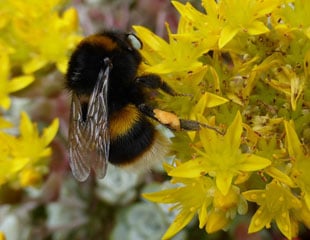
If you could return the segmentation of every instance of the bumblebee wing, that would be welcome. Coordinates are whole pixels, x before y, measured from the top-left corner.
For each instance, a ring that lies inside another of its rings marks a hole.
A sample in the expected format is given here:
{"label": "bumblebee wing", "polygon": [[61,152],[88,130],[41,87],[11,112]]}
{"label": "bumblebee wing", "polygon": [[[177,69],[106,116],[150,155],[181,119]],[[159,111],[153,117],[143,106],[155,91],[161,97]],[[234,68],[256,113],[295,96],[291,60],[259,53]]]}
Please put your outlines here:
{"label": "bumblebee wing", "polygon": [[75,178],[80,181],[85,181],[89,175],[91,168],[95,171],[98,178],[104,178],[106,171],[106,162],[109,157],[109,149],[110,143],[109,139],[108,122],[107,94],[108,88],[108,81],[110,68],[109,66],[104,69],[106,70],[101,69],[93,92],[90,97],[86,118],[83,120],[81,103],[77,95],[73,92],[70,116],[69,143],[69,160],[72,171]]}
{"label": "bumblebee wing", "polygon": [[87,115],[87,119],[88,125],[89,130],[87,132],[89,133],[90,141],[89,146],[94,144],[95,153],[96,157],[91,158],[90,163],[98,178],[103,178],[106,173],[106,162],[109,158],[110,139],[108,125],[108,107],[107,103],[109,74],[111,69],[109,65],[104,69],[106,70],[101,69],[98,76],[98,79],[93,92],[90,98]]}
{"label": "bumblebee wing", "polygon": [[90,167],[89,160],[87,156],[87,152],[85,148],[85,140],[83,137],[85,131],[84,129],[87,122],[83,122],[82,115],[82,109],[80,101],[74,92],[72,98],[70,116],[69,139],[69,156],[70,166],[73,174],[76,179],[80,181],[85,181],[90,173]]}

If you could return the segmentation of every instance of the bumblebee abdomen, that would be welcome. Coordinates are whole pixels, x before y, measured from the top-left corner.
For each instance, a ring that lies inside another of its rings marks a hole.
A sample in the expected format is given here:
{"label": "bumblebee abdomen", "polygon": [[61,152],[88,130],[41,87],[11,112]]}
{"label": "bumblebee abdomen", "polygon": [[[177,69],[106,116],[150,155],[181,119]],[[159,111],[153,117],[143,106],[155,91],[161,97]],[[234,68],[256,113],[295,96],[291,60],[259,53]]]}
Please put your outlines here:
{"label": "bumblebee abdomen", "polygon": [[110,149],[109,160],[112,164],[121,165],[125,165],[135,161],[142,157],[154,144],[156,135],[156,131],[152,123],[137,109],[135,105],[129,104],[120,110],[112,115],[109,122],[110,127]]}

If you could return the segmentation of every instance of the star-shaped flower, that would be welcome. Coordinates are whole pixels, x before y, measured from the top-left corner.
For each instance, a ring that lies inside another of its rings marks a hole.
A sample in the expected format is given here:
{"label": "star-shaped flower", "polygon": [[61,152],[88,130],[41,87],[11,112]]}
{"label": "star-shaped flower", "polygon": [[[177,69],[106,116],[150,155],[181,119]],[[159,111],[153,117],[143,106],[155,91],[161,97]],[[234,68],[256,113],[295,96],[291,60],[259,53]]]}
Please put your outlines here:
{"label": "star-shaped flower", "polygon": [[0,156],[0,185],[8,181],[20,178],[20,184],[25,186],[34,183],[39,179],[43,169],[47,162],[42,160],[51,155],[51,148],[48,146],[55,136],[58,130],[59,123],[58,118],[54,120],[51,125],[44,129],[40,137],[36,124],[32,123],[26,113],[22,111],[19,130],[20,136],[16,137],[0,131],[0,152],[2,153]]}
{"label": "star-shaped flower", "polygon": [[270,228],[270,224],[273,219],[276,223],[280,230],[288,239],[292,239],[293,228],[292,230],[293,225],[291,220],[290,211],[292,209],[300,209],[302,205],[300,201],[292,194],[288,188],[282,185],[272,182],[266,186],[266,189],[262,190],[251,190],[243,193],[244,197],[249,201],[255,202],[260,206],[252,218],[249,228],[249,233],[257,232],[258,231],[265,227]]}
{"label": "star-shaped flower", "polygon": [[174,204],[173,209],[178,209],[179,212],[173,222],[168,229],[162,238],[163,239],[169,239],[178,232],[182,229],[192,220],[194,216],[198,213],[200,225],[201,228],[205,225],[208,218],[207,213],[208,206],[212,204],[213,197],[210,193],[214,192],[210,189],[214,188],[214,182],[209,178],[204,176],[199,178],[191,179],[182,179],[178,178],[177,181],[183,185],[177,188],[163,190],[159,192],[144,194],[142,195],[147,199],[156,202]]}
{"label": "star-shaped flower", "polygon": [[227,194],[231,186],[233,179],[243,172],[248,172],[260,170],[270,165],[271,164],[270,160],[251,153],[242,153],[240,149],[242,129],[242,122],[241,115],[238,111],[235,118],[224,136],[221,135],[209,129],[202,129],[200,133],[200,137],[204,150],[202,151],[197,149],[197,153],[201,156],[186,162],[169,172],[169,175],[175,177],[194,178],[208,174],[216,179],[216,185],[223,195]]}

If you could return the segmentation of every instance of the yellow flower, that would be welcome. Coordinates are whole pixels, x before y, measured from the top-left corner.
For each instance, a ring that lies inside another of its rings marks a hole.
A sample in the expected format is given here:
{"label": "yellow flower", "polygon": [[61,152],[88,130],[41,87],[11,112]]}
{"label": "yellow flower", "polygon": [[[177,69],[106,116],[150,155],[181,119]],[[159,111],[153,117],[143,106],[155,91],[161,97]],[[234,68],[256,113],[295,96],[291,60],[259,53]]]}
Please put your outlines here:
{"label": "yellow flower", "polygon": [[48,146],[57,133],[59,123],[57,118],[54,120],[50,126],[44,129],[40,137],[36,124],[32,123],[26,113],[22,112],[21,116],[19,132],[20,132],[20,136],[16,137],[2,132],[0,132],[0,185],[6,182],[16,179],[18,174],[20,174],[21,185],[28,185],[31,183],[38,184],[38,175],[30,174],[38,171],[42,174],[43,169],[46,164],[45,158],[51,154],[51,148]]}
{"label": "yellow flower", "polygon": [[223,195],[225,195],[229,192],[233,179],[243,172],[257,171],[266,167],[272,163],[268,159],[249,153],[242,153],[240,149],[242,129],[242,122],[241,115],[238,111],[234,120],[226,132],[225,136],[220,135],[209,129],[202,129],[200,133],[200,137],[204,150],[202,151],[197,149],[197,153],[201,156],[186,162],[169,172],[169,176],[177,177],[194,178],[208,174],[216,179],[216,185]]}
{"label": "yellow flower", "polygon": [[62,72],[66,71],[68,56],[68,51],[72,50],[81,38],[77,33],[78,27],[78,18],[76,10],[72,8],[66,10],[60,16],[59,7],[65,2],[62,0],[48,0],[43,2],[39,0],[21,1],[19,0],[15,1],[5,0],[6,4],[6,12],[11,13],[4,15],[10,19],[5,22],[7,26],[1,30],[4,39],[10,39],[14,38],[13,46],[16,50],[12,57],[17,62],[21,64],[25,73],[31,73],[45,66],[46,64],[55,63],[58,69]]}
{"label": "yellow flower", "polygon": [[17,91],[24,88],[30,84],[34,81],[34,77],[30,75],[24,75],[16,77],[10,79],[10,61],[9,56],[5,54],[1,54],[0,57],[0,107],[1,107],[6,110],[10,107],[11,101],[9,97],[9,94]]}
{"label": "yellow flower", "polygon": [[[149,200],[160,203],[173,204],[171,208],[173,210],[178,210],[178,214],[164,235],[162,239],[169,239],[188,224],[197,213],[198,216],[199,224],[199,228],[204,228],[208,233],[212,233],[228,226],[232,219],[234,219],[237,213],[244,214],[247,212],[247,203],[241,194],[239,188],[235,186],[231,188],[227,195],[224,196],[216,187],[213,179],[212,178],[205,176],[194,178],[189,178],[177,177],[172,179],[171,182],[177,184],[177,188],[163,190],[159,192],[143,194],[143,197]],[[169,165],[165,164],[165,168],[168,173],[171,172],[175,168]],[[175,163],[178,165],[181,163],[177,162]]]}
{"label": "yellow flower", "polygon": [[294,0],[294,7],[290,6],[283,6],[279,8],[274,11],[274,16],[272,16],[275,21],[273,22],[278,23],[275,28],[282,29],[286,29],[290,31],[295,30],[302,30],[309,39],[310,37],[310,22],[309,18],[310,6],[310,2],[307,0]]}
{"label": "yellow flower", "polygon": [[289,122],[284,120],[284,124],[286,133],[286,141],[287,145],[288,153],[293,164],[291,176],[297,185],[301,190],[307,206],[310,211],[310,176],[309,172],[310,168],[310,155],[305,152],[301,143],[294,129],[294,125],[292,121]]}
{"label": "yellow flower", "polygon": [[218,49],[218,42],[221,31],[223,27],[224,22],[219,18],[219,9],[218,5],[215,1],[211,0],[203,0],[202,4],[208,14],[203,14],[197,10],[188,2],[184,5],[181,3],[176,1],[172,1],[172,3],[181,15],[178,28],[178,33],[183,34],[190,34],[192,39],[194,40],[196,39],[204,43],[206,52],[211,49]]}
{"label": "yellow flower", "polygon": [[168,203],[174,203],[173,209],[178,209],[179,213],[178,214],[162,238],[163,239],[169,239],[187,225],[198,212],[200,224],[200,229],[204,226],[207,220],[207,210],[209,206],[212,202],[212,193],[213,183],[211,179],[207,177],[198,177],[200,178],[188,179],[181,179],[179,178],[175,180],[181,182],[183,186],[177,188],[164,190],[159,192],[151,193],[147,194],[143,194],[143,197],[147,199],[155,202]]}
{"label": "yellow flower", "polygon": [[265,33],[269,31],[269,30],[263,21],[267,22],[267,14],[271,13],[275,9],[283,2],[280,0],[267,1],[245,0],[223,0],[218,4],[220,4],[219,9],[220,18],[223,18],[225,24],[221,32],[219,40],[219,48],[223,47],[240,32],[244,32],[250,35],[257,35]]}
{"label": "yellow flower", "polygon": [[183,72],[193,71],[197,71],[198,68],[203,68],[203,64],[199,60],[202,54],[206,52],[206,49],[201,41],[193,41],[190,35],[185,35],[171,34],[170,31],[168,32],[169,36],[169,43],[168,43],[145,28],[138,26],[134,26],[135,31],[144,44],[143,48],[141,51],[142,54],[149,66],[146,67],[145,71],[152,73],[163,74]]}
{"label": "yellow flower", "polygon": [[260,206],[252,218],[249,228],[249,233],[257,232],[258,231],[265,227],[270,228],[270,222],[274,219],[278,227],[283,234],[290,240],[294,235],[292,229],[292,225],[293,223],[291,219],[290,212],[291,209],[300,209],[302,205],[300,201],[291,193],[289,189],[282,185],[272,182],[266,186],[266,190],[252,190],[242,193],[248,201],[256,202]]}
{"label": "yellow flower", "polygon": [[201,13],[192,7],[192,5],[188,3],[184,5],[175,1],[172,2],[173,4],[181,14],[181,18],[179,26],[179,31],[183,33],[186,32],[192,34],[192,37],[199,39],[199,36],[203,36],[206,38],[205,42],[208,50],[222,48],[240,32],[244,32],[250,35],[256,35],[265,33],[269,31],[265,23],[268,20],[266,16],[279,6],[284,1],[280,0],[273,1],[239,0],[222,0],[217,3],[212,0],[203,0],[202,4],[208,14]]}
{"label": "yellow flower", "polygon": [[56,118],[49,127],[44,129],[42,134],[40,137],[36,124],[31,122],[31,121],[25,112],[21,112],[21,120],[19,129],[20,133],[20,136],[14,139],[12,149],[12,153],[13,157],[17,157],[18,158],[23,157],[27,157],[30,161],[34,163],[40,158],[49,156],[51,153],[51,148],[47,147],[55,136],[58,130],[59,122]]}
{"label": "yellow flower", "polygon": [[[33,36],[33,34],[27,32],[25,27],[23,34],[25,34],[24,38],[33,49],[34,55],[30,62],[24,65],[24,71],[27,73],[32,72],[42,67],[48,63],[56,63],[56,65],[61,72],[65,72],[67,68],[68,54],[68,50],[73,49],[77,43],[82,38],[73,32],[77,29],[77,13],[75,9],[72,8],[65,11],[62,16],[59,16],[58,13],[54,12],[49,13],[49,17],[45,21],[41,22],[44,19],[36,19],[38,25],[35,27],[37,28],[35,33],[37,36]],[[30,39],[34,37],[37,37],[39,41],[33,44],[33,40]],[[17,24],[15,28],[19,29],[21,27]],[[50,29],[46,32],[46,28]],[[30,22],[29,24],[34,24]]]}

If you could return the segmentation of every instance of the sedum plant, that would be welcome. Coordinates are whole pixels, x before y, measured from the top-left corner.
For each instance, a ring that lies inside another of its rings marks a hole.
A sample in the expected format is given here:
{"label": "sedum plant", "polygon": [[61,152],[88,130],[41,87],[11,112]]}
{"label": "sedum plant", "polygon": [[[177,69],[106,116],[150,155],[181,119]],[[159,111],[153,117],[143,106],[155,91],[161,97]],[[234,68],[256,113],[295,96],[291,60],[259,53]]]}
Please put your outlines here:
{"label": "sedum plant", "polygon": [[227,230],[238,216],[251,213],[251,221],[247,232],[251,233],[270,228],[273,221],[283,235],[289,239],[298,236],[300,224],[310,228],[310,116],[309,112],[310,100],[309,80],[310,68],[310,21],[308,15],[310,11],[310,2],[305,0],[290,1],[286,0],[263,1],[249,0],[202,0],[203,11],[196,10],[190,3],[183,4],[177,1],[171,1],[180,14],[177,33],[172,33],[167,23],[168,42],[143,27],[134,25],[134,29],[145,45],[141,52],[145,60],[141,72],[157,74],[183,96],[173,97],[161,92],[159,104],[178,113],[181,117],[201,121],[222,130],[223,135],[205,127],[198,132],[178,133],[172,139],[172,150],[176,160],[171,164],[164,164],[165,169],[175,187],[142,195],[147,199],[154,202],[169,204],[179,212],[162,238],[169,239],[189,224],[194,217],[198,217],[199,228],[204,228],[207,233],[213,233],[222,229]]}
{"label": "sedum plant", "polygon": [[0,25],[0,105],[0,150],[1,154],[0,161],[0,195],[2,195],[1,191],[6,184],[16,189],[21,189],[30,186],[37,186],[41,184],[43,180],[43,176],[48,172],[48,160],[51,155],[52,151],[50,144],[55,137],[59,127],[59,121],[56,117],[49,126],[39,128],[37,123],[32,122],[26,111],[17,110],[20,117],[19,123],[14,122],[11,114],[15,111],[12,107],[14,99],[11,94],[23,89],[32,84],[38,78],[42,78],[43,68],[47,76],[48,65],[54,64],[59,71],[65,72],[69,53],[82,37],[78,33],[79,27],[77,13],[74,8],[70,8],[62,12],[60,10],[64,8],[65,1],[61,0],[49,0],[44,2],[36,0],[26,1],[14,1],[6,0],[0,2],[0,12],[1,16]]}

